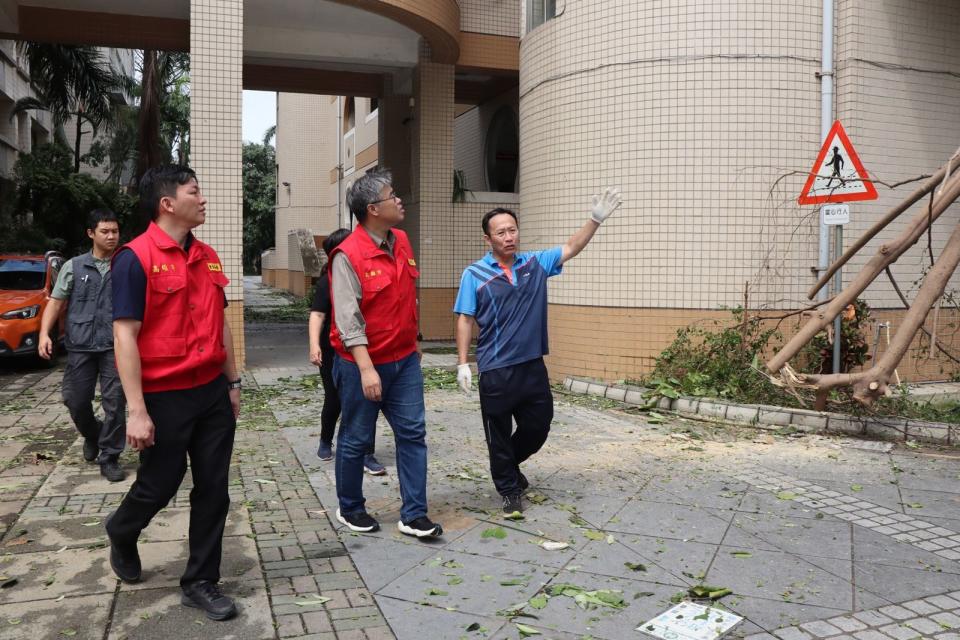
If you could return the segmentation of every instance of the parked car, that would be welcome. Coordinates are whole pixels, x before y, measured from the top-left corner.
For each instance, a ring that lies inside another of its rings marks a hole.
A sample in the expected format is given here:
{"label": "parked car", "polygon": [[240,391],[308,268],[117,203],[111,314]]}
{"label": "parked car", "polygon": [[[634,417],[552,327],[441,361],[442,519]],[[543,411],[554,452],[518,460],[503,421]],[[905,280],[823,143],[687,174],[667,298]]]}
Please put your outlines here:
{"label": "parked car", "polygon": [[[19,356],[37,356],[38,342],[41,318],[64,261],[59,253],[50,251],[43,255],[29,254],[0,254],[0,358]],[[57,322],[54,345],[58,347],[62,344],[65,326],[62,318]]]}

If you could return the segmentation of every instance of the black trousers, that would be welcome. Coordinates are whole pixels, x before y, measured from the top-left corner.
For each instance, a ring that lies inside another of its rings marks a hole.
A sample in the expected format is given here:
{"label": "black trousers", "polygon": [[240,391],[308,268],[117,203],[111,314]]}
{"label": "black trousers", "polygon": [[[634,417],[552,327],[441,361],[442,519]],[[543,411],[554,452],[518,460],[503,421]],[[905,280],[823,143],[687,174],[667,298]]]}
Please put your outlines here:
{"label": "black trousers", "polygon": [[[62,398],[80,434],[86,439],[97,443],[100,450],[98,462],[102,463],[109,459],[115,459],[122,453],[125,443],[125,400],[117,369],[113,350],[97,352],[68,351],[62,386]],[[95,415],[92,403],[94,399],[98,377],[101,391],[101,406],[104,412],[104,419],[101,423]]]}
{"label": "black trousers", "polygon": [[329,444],[333,442],[336,425],[341,413],[341,406],[338,392],[334,384],[332,372],[335,353],[332,349],[328,353],[325,349],[322,354],[322,364],[319,369],[324,392],[324,398],[321,413],[321,432],[320,437],[321,441]]}
{"label": "black trousers", "polygon": [[[546,368],[542,358],[481,373],[478,384],[482,416],[490,460],[491,475],[498,493],[503,496],[520,494],[519,465],[539,450],[546,441],[553,416],[553,400]],[[512,429],[514,419],[516,423],[516,430]]]}
{"label": "black trousers", "polygon": [[229,506],[228,478],[236,425],[228,393],[226,378],[222,375],[210,383],[190,389],[144,394],[147,410],[155,426],[155,444],[141,452],[137,478],[110,521],[107,534],[120,543],[134,543],[154,516],[175,496],[185,474],[189,457],[194,487],[190,494],[189,559],[180,583],[186,585],[202,580],[219,581],[223,531]]}

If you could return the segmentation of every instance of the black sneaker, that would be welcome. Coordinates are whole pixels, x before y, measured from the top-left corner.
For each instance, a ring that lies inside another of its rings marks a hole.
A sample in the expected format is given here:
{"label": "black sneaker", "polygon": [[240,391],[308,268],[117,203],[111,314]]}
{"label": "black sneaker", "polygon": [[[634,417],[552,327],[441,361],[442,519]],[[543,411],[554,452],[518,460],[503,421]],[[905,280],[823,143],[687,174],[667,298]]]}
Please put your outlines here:
{"label": "black sneaker", "polygon": [[358,513],[343,515],[338,508],[336,514],[337,520],[353,531],[358,532],[374,532],[380,529],[379,523],[372,517],[364,511]]}
{"label": "black sneaker", "polygon": [[237,610],[234,601],[221,593],[217,584],[209,581],[199,581],[182,587],[181,603],[185,606],[203,609],[209,619],[219,621],[226,620],[236,616]]}
{"label": "black sneaker", "polygon": [[421,516],[409,522],[399,521],[398,526],[399,531],[404,534],[421,538],[435,538],[443,535],[443,531],[441,525],[433,522],[425,516]]}
{"label": "black sneaker", "polygon": [[506,515],[510,515],[514,513],[523,513],[523,507],[520,494],[516,495],[503,497],[503,513]]}
{"label": "black sneaker", "polygon": [[117,458],[109,458],[100,463],[101,475],[111,482],[118,482],[123,481],[126,477],[126,473],[119,464]]}
{"label": "black sneaker", "polygon": [[106,520],[107,534],[110,541],[110,564],[115,574],[123,581],[129,583],[135,583],[140,581],[142,569],[136,543],[130,544],[122,544],[114,540],[109,533],[109,525],[115,513],[114,511]]}
{"label": "black sneaker", "polygon": [[83,447],[83,457],[86,462],[91,463],[95,461],[98,455],[99,451],[98,443],[96,439],[84,438]]}
{"label": "black sneaker", "polygon": [[526,492],[530,485],[529,481],[523,473],[518,468],[517,473],[518,475],[521,494]]}

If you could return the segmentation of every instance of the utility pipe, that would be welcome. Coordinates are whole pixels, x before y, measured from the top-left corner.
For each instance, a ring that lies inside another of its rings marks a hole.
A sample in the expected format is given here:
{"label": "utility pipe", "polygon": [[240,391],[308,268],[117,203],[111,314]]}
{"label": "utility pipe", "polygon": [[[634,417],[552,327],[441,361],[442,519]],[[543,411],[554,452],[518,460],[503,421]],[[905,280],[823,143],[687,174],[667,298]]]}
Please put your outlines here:
{"label": "utility pipe", "polygon": [[[822,43],[820,80],[821,84],[821,144],[825,141],[832,126],[833,120],[834,77],[833,64],[834,16],[834,0],[823,0]],[[821,218],[819,230],[818,278],[822,277],[829,267],[829,226],[825,225]],[[822,287],[816,295],[819,302],[827,301],[829,292],[826,287]]]}

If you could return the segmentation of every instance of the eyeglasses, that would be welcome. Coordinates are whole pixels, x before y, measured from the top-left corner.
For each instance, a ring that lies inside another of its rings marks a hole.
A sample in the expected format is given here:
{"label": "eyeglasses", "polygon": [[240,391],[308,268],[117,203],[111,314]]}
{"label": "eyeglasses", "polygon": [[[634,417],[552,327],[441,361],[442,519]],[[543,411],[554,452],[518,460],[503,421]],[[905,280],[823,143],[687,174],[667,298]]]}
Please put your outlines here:
{"label": "eyeglasses", "polygon": [[371,204],[377,204],[385,201],[392,200],[399,200],[399,198],[395,192],[391,192],[386,198],[381,199],[368,203]]}

